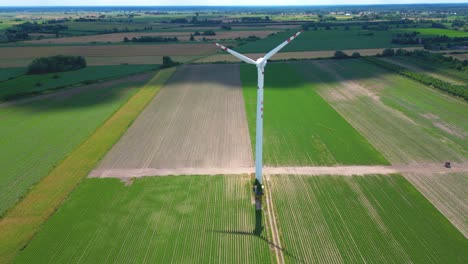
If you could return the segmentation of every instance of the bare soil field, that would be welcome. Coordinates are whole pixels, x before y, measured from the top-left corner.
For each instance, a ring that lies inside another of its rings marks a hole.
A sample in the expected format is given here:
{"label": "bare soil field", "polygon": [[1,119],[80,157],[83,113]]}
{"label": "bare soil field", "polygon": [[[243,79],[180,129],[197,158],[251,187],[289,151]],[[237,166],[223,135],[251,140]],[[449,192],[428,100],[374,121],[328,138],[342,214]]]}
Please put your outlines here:
{"label": "bare soil field", "polygon": [[[387,93],[388,89],[409,85],[404,78],[390,73],[378,72],[378,68],[372,68],[364,69],[366,65],[358,61],[351,62],[356,70],[369,71],[368,76],[351,78],[345,74],[350,69],[342,66],[344,62],[332,61],[314,61],[308,65],[297,64],[298,68],[314,82],[321,81],[317,85],[317,90],[321,96],[361,133],[393,164],[413,164],[436,163],[448,160],[466,163],[468,159],[465,138],[460,138],[440,128],[430,120],[424,117],[424,112],[419,114],[414,110],[416,117],[410,116],[387,103],[396,100],[404,100],[405,104],[414,108],[418,106],[419,102],[407,102],[413,98],[396,97]],[[432,100],[437,97],[445,104],[456,106],[458,112],[453,112],[450,117],[455,120],[449,120],[446,116],[445,109],[431,109],[431,111],[439,111],[444,118],[438,120],[462,130],[467,123],[459,122],[459,116],[467,106],[464,102],[443,94],[435,90],[427,88],[420,91],[430,97],[424,100]],[[431,105],[437,104],[431,101]]]}
{"label": "bare soil field", "polygon": [[[301,59],[307,59],[328,58],[334,56],[335,51],[330,50],[328,51],[316,51],[294,52],[281,52],[276,54],[271,58],[274,60]],[[204,63],[217,62],[235,62],[239,61],[238,59],[229,54],[216,54],[197,60],[196,62]],[[372,56],[381,53],[384,49],[360,49],[356,50],[343,50],[346,54],[350,55],[355,52],[359,52],[363,56]],[[248,53],[247,56],[255,60],[263,56],[263,53]],[[409,48],[404,48],[405,50],[409,50],[422,49],[418,47],[411,47]]]}
{"label": "bare soil field", "polygon": [[[177,37],[181,41],[189,41],[190,37],[196,30],[193,32],[184,32],[180,31],[168,32],[136,32],[118,33],[104,34],[80,36],[59,38],[54,38],[24,41],[23,43],[38,44],[64,44],[81,43],[104,42],[122,42],[125,37],[130,39],[134,37],[150,36],[173,37]],[[277,30],[259,30],[255,31],[217,31],[215,36],[195,36],[195,40],[200,40],[204,37],[207,39],[233,39],[239,37],[244,38],[253,35],[262,38],[266,37],[271,34],[279,31]]]}
{"label": "bare soil field", "polygon": [[462,232],[464,236],[468,238],[468,205],[466,201],[468,196],[468,172],[461,172],[463,173],[440,174],[434,173],[430,174],[412,173],[406,173],[402,175],[409,181],[437,208]]}
{"label": "bare soil field", "polygon": [[198,44],[169,44],[147,45],[107,45],[85,46],[49,46],[27,47],[4,47],[0,48],[0,57],[2,60],[13,59],[35,58],[37,57],[59,55],[79,55],[87,57],[92,56],[104,57],[109,56],[113,57],[132,56],[167,56],[176,55],[180,56],[199,55],[207,54],[216,50],[216,46],[211,43],[202,43]]}
{"label": "bare soil field", "polygon": [[239,74],[239,69],[237,65],[197,65],[197,66],[181,66],[174,75],[116,145],[110,150],[96,170],[131,169],[145,169],[198,168],[230,168],[249,167],[253,166],[251,145],[249,135]]}

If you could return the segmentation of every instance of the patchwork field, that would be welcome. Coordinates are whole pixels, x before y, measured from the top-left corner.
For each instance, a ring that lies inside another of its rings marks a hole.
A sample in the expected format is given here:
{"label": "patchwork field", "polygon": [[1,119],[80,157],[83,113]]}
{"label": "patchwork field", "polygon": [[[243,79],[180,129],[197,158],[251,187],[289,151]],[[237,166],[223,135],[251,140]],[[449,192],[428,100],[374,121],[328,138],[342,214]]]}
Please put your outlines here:
{"label": "patchwork field", "polygon": [[[275,54],[272,58],[272,60],[280,60],[297,59],[299,60],[306,59],[329,58],[334,56],[335,50],[325,50],[323,51],[314,51],[292,52],[282,52]],[[196,62],[204,63],[223,62],[239,62],[240,60],[230,54],[226,54],[216,54],[201,58],[195,61]],[[380,48],[378,49],[365,49],[343,50],[347,55],[351,55],[355,52],[359,52],[361,56],[371,56],[383,53],[381,52],[384,50]],[[244,55],[255,60],[265,55],[269,50],[264,50],[263,53],[249,53]],[[412,47],[408,48],[402,48],[411,51],[417,49],[422,49],[418,47]],[[235,47],[234,50],[238,50]]]}
{"label": "patchwork field", "polygon": [[[336,165],[343,164],[352,165],[389,164],[383,156],[324,100],[315,91],[315,85],[311,85],[290,66],[283,63],[274,63],[267,66],[265,74],[264,141],[264,164],[269,166],[286,165]],[[255,141],[255,124],[257,72],[254,67],[247,65],[241,65],[241,75],[247,114],[250,131],[250,138]]]}
{"label": "patchwork field", "polygon": [[219,176],[156,177],[137,179],[130,186],[126,186],[117,179],[87,179],[77,188],[66,202],[47,223],[16,259],[16,263],[37,263],[90,262],[99,263],[110,262],[127,263],[131,262],[146,263],[268,263],[272,261],[267,232],[262,230],[265,225],[263,213],[257,214],[251,202],[250,176],[227,176]]}
{"label": "patchwork field", "polygon": [[10,59],[32,58],[57,55],[78,55],[88,57],[109,57],[132,56],[169,56],[173,55],[182,56],[207,54],[216,50],[216,46],[211,43],[202,43],[198,44],[152,44],[130,45],[99,45],[63,46],[42,46],[30,47],[26,46],[20,47],[0,47],[0,56],[3,60]]}
{"label": "patchwork field", "polygon": [[409,183],[401,175],[383,176],[318,176],[276,175],[271,177],[268,186],[270,186],[278,223],[283,240],[283,247],[290,253],[285,255],[285,262],[294,263],[464,263],[468,260],[467,239]]}
{"label": "patchwork field", "polygon": [[92,175],[97,176],[105,174],[119,173],[123,170],[129,170],[129,175],[143,171],[148,168],[168,169],[173,168],[234,168],[253,167],[252,154],[241,86],[239,76],[239,65],[197,65],[180,67],[172,78],[161,90],[158,95],[139,117],[122,138],[111,150]]}
{"label": "patchwork field", "polygon": [[[116,66],[89,66],[79,70],[57,73],[44,74],[26,75],[19,76],[16,78],[0,83],[0,101],[5,100],[18,98],[22,96],[38,94],[47,90],[51,90],[58,89],[73,85],[77,85],[86,83],[90,83],[94,81],[112,78],[116,78],[157,69],[160,65],[120,65]],[[14,68],[9,71],[24,72],[24,69],[20,68]]]}
{"label": "patchwork field", "polygon": [[429,200],[433,203],[436,208],[440,211],[463,233],[466,238],[468,238],[468,206],[466,202],[466,197],[468,197],[468,189],[465,187],[468,186],[468,173],[435,174],[420,174],[410,173],[402,175],[411,183]]}
{"label": "patchwork field", "polygon": [[[325,30],[312,31],[314,30],[305,31],[294,41],[294,45],[287,45],[281,52],[313,51],[330,50],[370,49],[392,47],[405,47],[400,45],[395,45],[391,43],[393,31],[374,31],[370,32],[365,30],[359,30],[355,28],[348,31],[341,29]],[[291,31],[281,32],[270,37],[241,46],[237,50],[243,53],[255,53],[269,51],[281,43],[296,32],[292,29]]]}
{"label": "patchwork field", "polygon": [[0,149],[4,150],[0,154],[0,167],[2,172],[0,176],[0,214],[2,214],[22,196],[27,192],[29,188],[47,174],[56,164],[62,160],[108,118],[136,91],[136,87],[146,82],[154,74],[150,73],[81,87],[47,96],[39,97],[34,100],[0,105]]}
{"label": "patchwork field", "polygon": [[361,133],[393,164],[441,163],[448,160],[455,162],[468,162],[468,144],[466,138],[468,134],[468,122],[464,114],[468,111],[468,105],[463,101],[421,84],[360,60],[346,60],[334,61],[330,60],[305,63],[293,63],[295,69],[300,72],[316,87],[316,91],[324,98],[354,127]]}
{"label": "patchwork field", "polygon": [[[190,41],[190,35],[194,33],[197,29],[192,30],[194,31],[153,32],[139,32],[117,33],[107,34],[91,35],[60,38],[46,39],[25,41],[24,43],[39,44],[59,44],[82,43],[87,43],[98,42],[102,43],[113,42],[122,42],[125,37],[131,39],[134,37],[150,36],[173,37],[177,37],[179,41]],[[216,36],[194,36],[195,40],[200,40],[204,37],[207,39],[233,39],[239,37],[244,38],[253,35],[262,38],[266,37],[271,34],[279,31],[277,30],[265,30],[243,31],[238,31],[216,31]],[[202,32],[208,29],[201,29],[199,32],[204,33]]]}

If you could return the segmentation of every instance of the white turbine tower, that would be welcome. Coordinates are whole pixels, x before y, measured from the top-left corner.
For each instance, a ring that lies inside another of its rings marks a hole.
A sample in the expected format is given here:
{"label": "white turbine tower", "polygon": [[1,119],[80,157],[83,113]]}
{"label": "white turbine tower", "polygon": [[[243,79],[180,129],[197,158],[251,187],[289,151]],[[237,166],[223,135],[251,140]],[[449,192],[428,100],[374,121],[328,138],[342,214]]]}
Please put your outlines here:
{"label": "white turbine tower", "polygon": [[256,142],[255,169],[255,174],[257,182],[262,188],[257,188],[257,194],[263,194],[262,173],[262,157],[263,135],[263,108],[264,102],[263,98],[264,78],[264,69],[266,65],[268,60],[291,41],[299,35],[302,31],[295,34],[282,43],[278,46],[269,52],[262,58],[260,58],[255,61],[222,45],[215,43],[218,47],[247,63],[256,65],[258,74],[257,104],[256,117]]}

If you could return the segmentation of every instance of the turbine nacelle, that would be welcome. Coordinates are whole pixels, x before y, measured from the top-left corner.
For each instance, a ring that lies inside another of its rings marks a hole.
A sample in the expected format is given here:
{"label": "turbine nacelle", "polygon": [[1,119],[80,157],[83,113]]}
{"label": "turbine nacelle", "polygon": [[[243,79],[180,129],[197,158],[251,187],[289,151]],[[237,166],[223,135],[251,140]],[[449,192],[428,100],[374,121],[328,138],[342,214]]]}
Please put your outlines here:
{"label": "turbine nacelle", "polygon": [[256,66],[260,68],[264,68],[266,66],[267,60],[262,57],[260,58],[258,58],[255,62]]}

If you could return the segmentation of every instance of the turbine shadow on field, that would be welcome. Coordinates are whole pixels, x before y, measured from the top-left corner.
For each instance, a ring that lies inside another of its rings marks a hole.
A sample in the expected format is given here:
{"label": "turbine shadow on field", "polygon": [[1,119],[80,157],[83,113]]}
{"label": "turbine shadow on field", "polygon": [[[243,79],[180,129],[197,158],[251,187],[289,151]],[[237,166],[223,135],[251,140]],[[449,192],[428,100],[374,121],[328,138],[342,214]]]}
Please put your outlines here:
{"label": "turbine shadow on field", "polygon": [[279,246],[268,240],[266,236],[262,234],[264,230],[263,221],[263,211],[261,210],[255,210],[255,226],[253,230],[252,231],[232,230],[211,230],[211,232],[223,234],[236,235],[253,236],[258,238],[262,240],[268,244],[270,246],[280,250],[285,254],[292,258],[296,259],[295,256],[285,249]]}
{"label": "turbine shadow on field", "polygon": [[[118,100],[127,90],[121,86],[134,87],[140,87],[150,80],[148,73],[146,78],[136,78],[123,81],[115,80],[114,85],[105,85],[98,83],[55,91],[50,93],[0,103],[0,108],[13,107],[29,109],[33,111],[53,111],[59,109],[67,109],[82,108],[111,103]],[[302,87],[307,84],[312,85],[316,83],[337,82],[335,78],[331,77],[321,78],[329,73],[322,67],[330,68],[340,73],[340,67],[349,68],[359,60],[355,59],[347,59],[345,60],[319,60],[284,62],[270,62],[265,69],[265,89],[293,89]],[[236,64],[203,64],[201,65],[186,65],[180,66],[165,86],[165,89],[172,89],[173,87],[190,86],[197,88],[214,85],[224,89],[242,89],[240,67],[249,67],[250,77],[242,76],[243,80],[249,79],[256,84],[256,69],[254,65]],[[343,81],[366,79],[390,73],[382,69],[369,65],[371,67],[365,70],[353,71],[352,76],[341,76]],[[289,73],[297,74],[300,78],[288,78],[282,67],[275,67],[279,64],[287,64],[293,69]],[[367,63],[359,59],[361,66],[365,67]],[[225,76],[229,72],[229,78],[219,78]],[[251,85],[247,89],[257,88]],[[149,74],[153,76],[154,72]]]}

